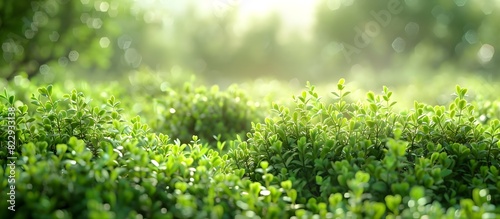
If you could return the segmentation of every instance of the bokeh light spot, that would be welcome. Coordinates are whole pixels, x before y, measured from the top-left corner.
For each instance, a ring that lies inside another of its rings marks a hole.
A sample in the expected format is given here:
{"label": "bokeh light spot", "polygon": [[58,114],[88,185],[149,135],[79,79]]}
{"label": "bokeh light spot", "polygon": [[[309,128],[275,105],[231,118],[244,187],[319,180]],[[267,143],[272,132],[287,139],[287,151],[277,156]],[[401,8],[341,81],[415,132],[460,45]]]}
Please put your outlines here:
{"label": "bokeh light spot", "polygon": [[469,30],[469,32],[468,30],[464,36],[465,40],[470,44],[474,44],[479,41],[478,40],[478,39],[475,31],[471,30]]}
{"label": "bokeh light spot", "polygon": [[495,51],[493,46],[489,44],[483,44],[479,51],[477,55],[478,55],[479,61],[484,64],[490,61],[492,61],[491,60],[493,56]]}
{"label": "bokeh light spot", "polygon": [[35,33],[33,30],[29,29],[25,31],[25,35],[26,39],[32,39],[34,37]]}
{"label": "bokeh light spot", "polygon": [[68,0],[63,1],[61,0],[57,1],[47,1],[44,6],[45,11],[49,17],[57,16],[57,14],[59,10],[59,6],[62,4],[66,3]]}
{"label": "bokeh light spot", "polygon": [[87,13],[82,13],[80,17],[81,22],[86,24],[86,22],[87,24],[90,18],[90,15]]}
{"label": "bokeh light spot", "polygon": [[488,193],[486,189],[481,189],[479,193],[480,197],[484,197],[488,195]]}
{"label": "bokeh light spot", "polygon": [[444,9],[440,6],[435,6],[432,10],[431,12],[434,17],[437,18],[440,14],[444,12]]}
{"label": "bokeh light spot", "polygon": [[141,56],[136,49],[132,48],[125,50],[125,58],[126,62],[132,66],[133,67],[138,67],[140,64],[142,60],[142,58]]}
{"label": "bokeh light spot", "polygon": [[409,22],[405,27],[405,31],[408,35],[413,36],[417,35],[419,31],[419,25],[417,23],[413,22]]}
{"label": "bokeh light spot", "polygon": [[42,25],[46,25],[48,22],[48,18],[46,14],[40,11],[37,11],[33,16],[33,22],[38,26]]}
{"label": "bokeh light spot", "polygon": [[30,26],[33,31],[38,31],[38,25],[37,27],[36,23],[32,22]]}
{"label": "bokeh light spot", "polygon": [[167,82],[162,82],[160,86],[161,91],[166,92],[169,87],[169,83]]}
{"label": "bokeh light spot", "polygon": [[102,12],[107,12],[109,10],[109,6],[110,6],[108,2],[101,2],[99,5],[99,10]]}
{"label": "bokeh light spot", "polygon": [[101,48],[105,48],[109,47],[110,43],[110,41],[108,37],[102,37],[99,42],[99,43],[101,47]]}
{"label": "bokeh light spot", "polygon": [[69,59],[66,57],[62,57],[58,59],[59,66],[60,65],[64,67],[69,63]]}
{"label": "bokeh light spot", "polygon": [[120,4],[115,1],[113,1],[112,3],[111,1],[110,7],[108,11],[109,16],[112,17],[112,18],[117,16],[118,14],[118,10],[117,10],[119,5]]}
{"label": "bokeh light spot", "polygon": [[79,58],[79,53],[77,51],[73,50],[69,53],[69,60],[74,62],[75,61]]}
{"label": "bokeh light spot", "polygon": [[5,53],[4,51],[3,56],[4,60],[8,62],[10,62],[11,61],[13,57],[12,53]]}
{"label": "bokeh light spot", "polygon": [[14,54],[17,55],[21,54],[24,52],[24,48],[23,46],[18,44],[14,41],[13,40],[9,40],[9,41],[2,44],[2,49],[4,52],[4,59],[6,60],[10,60]]}
{"label": "bokeh light spot", "polygon": [[96,29],[100,29],[102,27],[103,23],[103,22],[100,18],[96,18],[92,20],[92,25],[91,23],[92,28]]}
{"label": "bokeh light spot", "polygon": [[132,38],[131,37],[127,35],[124,35],[118,38],[118,44],[119,48],[120,48],[124,50],[128,49],[130,46],[132,42]]}
{"label": "bokeh light spot", "polygon": [[39,69],[40,73],[42,74],[46,74],[50,73],[50,67],[46,64],[44,64],[40,66]]}
{"label": "bokeh light spot", "polygon": [[53,31],[49,36],[49,39],[53,42],[57,42],[60,36],[58,32],[57,31]]}
{"label": "bokeh light spot", "polygon": [[404,51],[406,46],[406,41],[400,37],[399,37],[395,39],[392,44],[392,48],[398,53],[400,53]]}

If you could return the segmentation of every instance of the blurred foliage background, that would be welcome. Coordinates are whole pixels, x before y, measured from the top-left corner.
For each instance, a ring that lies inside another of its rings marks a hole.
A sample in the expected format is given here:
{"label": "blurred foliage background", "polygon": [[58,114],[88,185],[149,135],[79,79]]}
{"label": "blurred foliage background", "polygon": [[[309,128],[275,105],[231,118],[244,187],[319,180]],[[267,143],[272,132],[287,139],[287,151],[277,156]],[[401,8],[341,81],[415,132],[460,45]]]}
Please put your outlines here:
{"label": "blurred foliage background", "polygon": [[465,0],[443,1],[391,0],[378,1],[358,0],[275,1],[219,0],[204,1],[186,0],[151,0],[143,1],[121,0],[39,0],[27,1],[5,0],[0,2],[0,39],[2,55],[0,59],[0,75],[4,84],[20,74],[29,78],[36,77],[43,83],[52,83],[59,80],[118,81],[134,84],[137,72],[159,72],[166,81],[171,74],[195,74],[200,80],[225,87],[232,83],[261,83],[278,80],[288,88],[302,88],[306,81],[319,85],[333,84],[342,76],[359,88],[380,90],[382,85],[389,85],[392,90],[405,89],[403,99],[418,99],[418,94],[427,96],[429,101],[438,103],[441,97],[429,92],[430,87],[439,90],[444,84],[467,83],[476,77],[475,84],[495,81],[500,72],[499,40],[500,0]]}

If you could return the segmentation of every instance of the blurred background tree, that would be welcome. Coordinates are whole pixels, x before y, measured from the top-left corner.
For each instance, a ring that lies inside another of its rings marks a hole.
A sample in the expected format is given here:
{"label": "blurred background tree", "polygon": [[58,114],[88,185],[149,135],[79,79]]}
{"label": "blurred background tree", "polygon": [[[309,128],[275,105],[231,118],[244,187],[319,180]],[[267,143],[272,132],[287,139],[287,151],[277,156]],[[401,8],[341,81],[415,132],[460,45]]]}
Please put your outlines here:
{"label": "blurred background tree", "polygon": [[[368,32],[368,23],[374,21],[380,24],[380,29],[370,44],[359,53],[352,56],[352,62],[358,62],[379,69],[393,67],[396,61],[401,61],[401,56],[408,60],[414,57],[420,62],[432,68],[437,68],[444,63],[454,63],[458,68],[473,71],[477,70],[491,72],[498,66],[499,56],[494,56],[494,48],[498,48],[498,38],[494,37],[500,29],[495,28],[494,21],[499,19],[498,9],[500,5],[496,1],[435,1],[429,2],[411,1],[341,1],[331,0],[325,2],[328,7],[318,7],[316,32],[319,40],[324,44],[332,43],[339,48],[342,43],[354,44],[355,34],[354,28],[362,29],[364,33]],[[383,27],[373,14],[388,10],[389,2],[396,2],[403,5],[403,13],[397,14],[392,14],[387,25]]]}
{"label": "blurred background tree", "polygon": [[[262,77],[269,77],[302,83],[307,80],[316,83],[335,81],[340,77],[345,77],[349,80],[363,80],[380,84],[405,84],[413,77],[432,76],[439,72],[477,74],[492,77],[498,75],[500,60],[498,54],[500,29],[498,25],[500,2],[492,0],[420,1],[412,0],[394,0],[378,1],[356,0],[319,0],[307,2],[291,1],[284,2],[274,1],[216,0],[200,2],[192,0],[146,1],[114,0],[83,0],[77,1],[59,0],[19,1],[8,0],[0,2],[0,41],[2,45],[2,57],[0,61],[0,75],[9,80],[18,74],[41,75],[45,81],[49,82],[67,74],[94,80],[108,80],[136,69],[148,69],[167,72],[177,66],[195,73],[213,83],[226,84]],[[384,20],[383,16],[395,3],[403,10],[399,13],[390,13],[390,19]],[[362,49],[355,46],[357,37],[370,34]],[[272,1],[278,11],[264,10]],[[310,20],[310,24],[303,25],[301,20]],[[248,14],[249,8],[259,13]],[[306,12],[306,7],[314,9]]]}
{"label": "blurred background tree", "polygon": [[143,21],[137,19],[138,12],[134,13],[130,8],[132,2],[120,0],[103,1],[85,0],[78,1],[60,0],[18,1],[9,0],[0,2],[0,40],[2,44],[2,59],[0,63],[0,75],[9,80],[18,74],[23,73],[30,77],[39,74],[52,81],[54,70],[72,72],[76,74],[105,75],[111,72],[119,72],[131,67],[138,67],[141,58],[135,48],[140,44],[139,38],[145,26]]}

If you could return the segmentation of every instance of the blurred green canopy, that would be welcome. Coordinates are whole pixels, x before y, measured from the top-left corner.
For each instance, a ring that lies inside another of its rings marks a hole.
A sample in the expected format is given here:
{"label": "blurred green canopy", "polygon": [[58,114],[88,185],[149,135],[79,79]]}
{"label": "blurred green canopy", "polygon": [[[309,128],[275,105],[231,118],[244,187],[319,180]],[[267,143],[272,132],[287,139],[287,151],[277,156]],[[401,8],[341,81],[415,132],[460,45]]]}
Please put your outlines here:
{"label": "blurred green canopy", "polygon": [[[242,80],[264,76],[269,76],[286,80],[299,79],[319,82],[340,77],[348,77],[361,72],[373,72],[381,76],[387,76],[435,73],[443,70],[488,75],[498,75],[500,60],[498,53],[500,29],[498,25],[500,1],[491,0],[465,0],[443,1],[390,0],[379,1],[357,0],[319,0],[306,3],[271,1],[278,10],[243,16],[248,9],[266,9],[266,1],[218,0],[199,2],[192,0],[153,0],[143,1],[119,0],[49,0],[27,1],[5,0],[0,2],[0,37],[2,56],[0,60],[0,76],[8,80],[19,74],[30,76],[41,75],[45,81],[53,81],[56,77],[69,73],[90,78],[112,78],[136,69],[149,69],[157,71],[168,71],[177,66],[214,81],[229,80]],[[307,28],[297,23],[303,19],[314,21]],[[300,10],[300,5],[307,5],[315,10],[311,13]],[[282,17],[284,11],[293,12]]]}

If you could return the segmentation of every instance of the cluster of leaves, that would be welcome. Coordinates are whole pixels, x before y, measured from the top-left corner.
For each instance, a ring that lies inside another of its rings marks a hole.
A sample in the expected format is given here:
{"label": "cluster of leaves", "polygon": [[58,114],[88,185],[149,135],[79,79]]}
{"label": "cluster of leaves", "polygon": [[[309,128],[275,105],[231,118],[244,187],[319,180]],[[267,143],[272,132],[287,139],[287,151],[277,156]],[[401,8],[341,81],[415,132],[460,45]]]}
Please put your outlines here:
{"label": "cluster of leaves", "polygon": [[[64,143],[68,141],[70,137],[75,136],[85,141],[90,147],[96,155],[100,144],[108,138],[115,136],[118,131],[116,128],[118,123],[122,121],[119,113],[122,109],[118,108],[119,102],[115,101],[114,97],[111,97],[103,107],[91,106],[91,100],[85,97],[83,93],[74,90],[69,94],[65,94],[62,99],[54,98],[53,93],[53,85],[38,88],[38,95],[32,95],[31,102],[35,107],[36,114],[30,114],[28,111],[28,105],[24,104],[17,107],[17,114],[15,120],[17,141],[20,145],[32,142],[46,142],[40,147],[55,152],[57,144]],[[14,96],[8,95],[7,90],[4,90],[4,94],[0,95],[0,98],[6,99],[11,106],[14,106],[15,100]],[[4,151],[0,151],[0,156],[3,160],[7,155]]]}
{"label": "cluster of leaves", "polygon": [[[315,91],[315,87],[308,84],[308,90],[294,98],[292,109],[276,104],[272,106],[276,114],[275,118],[267,118],[264,123],[253,124],[253,131],[249,133],[247,141],[238,140],[231,143],[229,154],[235,167],[245,169],[247,177],[255,181],[263,181],[263,174],[256,170],[260,162],[265,161],[269,162],[269,173],[276,175],[276,181],[290,179],[299,193],[299,203],[308,203],[312,200],[327,201],[332,193],[347,194],[355,188],[359,189],[354,196],[362,200],[383,202],[392,197],[408,201],[410,197],[410,187],[421,187],[429,201],[435,201],[444,207],[456,207],[469,198],[478,199],[471,191],[478,188],[484,194],[488,191],[488,200],[497,205],[500,198],[499,167],[500,151],[500,120],[493,119],[483,126],[476,118],[473,105],[465,100],[467,89],[457,86],[455,100],[447,106],[431,106],[416,102],[412,111],[393,112],[392,107],[396,102],[391,101],[392,93],[384,86],[382,95],[376,95],[372,92],[367,92],[367,101],[350,102],[344,101],[349,92],[345,91],[344,80],[338,81],[335,103],[325,104]],[[362,185],[356,185],[351,182],[360,171],[364,171],[369,179]],[[390,210],[395,214],[404,209],[400,201]]]}
{"label": "cluster of leaves", "polygon": [[[280,209],[285,208],[286,202],[278,201],[281,193],[278,188],[271,189],[271,196],[264,201],[259,198],[262,191],[270,192],[261,188],[260,184],[240,179],[244,172],[240,170],[226,175],[225,162],[228,158],[198,143],[198,139],[194,137],[191,145],[169,143],[169,137],[165,135],[149,133],[147,125],[141,124],[139,117],[124,121],[117,106],[120,104],[112,97],[101,107],[90,107],[89,102],[82,93],[74,91],[66,95],[64,99],[52,99],[52,85],[38,89],[38,94],[31,97],[36,108],[34,115],[30,115],[25,104],[14,107],[15,97],[6,92],[0,96],[0,126],[7,131],[10,108],[15,107],[15,134],[18,149],[8,156],[16,157],[16,218],[39,218],[44,217],[67,218],[126,218],[142,216],[148,218],[189,218],[193,217],[206,218],[234,217],[238,214],[249,215],[254,211],[264,216],[264,211],[280,215]],[[10,152],[5,144],[8,140],[7,133],[1,133],[1,176],[10,174],[6,154]],[[7,207],[8,202],[1,202],[2,215],[12,214]],[[1,182],[3,187],[9,187],[8,177],[3,177]],[[2,193],[1,198],[8,201],[8,194]],[[277,205],[271,208],[265,204],[275,203]]]}
{"label": "cluster of leaves", "polygon": [[259,112],[260,105],[253,102],[250,99],[244,92],[235,85],[230,86],[226,91],[220,91],[218,86],[215,85],[210,88],[203,86],[193,87],[191,83],[185,83],[182,89],[167,88],[165,96],[160,98],[156,101],[159,113],[158,120],[150,125],[155,131],[169,133],[170,137],[174,139],[178,139],[185,144],[190,141],[193,135],[197,135],[202,140],[212,144],[218,141],[224,141],[229,139],[233,139],[238,135],[246,136],[244,135],[251,130],[251,123],[254,122],[262,121],[263,114]]}
{"label": "cluster of leaves", "polygon": [[[290,217],[294,211],[290,202],[285,201],[284,190],[278,187],[264,187],[259,183],[241,179],[245,171],[227,169],[227,155],[222,156],[217,152],[198,143],[198,139],[194,136],[191,144],[170,143],[167,135],[150,133],[147,126],[141,123],[138,117],[125,122],[118,108],[119,103],[112,97],[101,107],[92,107],[82,93],[74,91],[60,99],[53,99],[53,88],[50,86],[38,88],[38,95],[33,95],[32,102],[36,109],[33,114],[24,103],[15,105],[15,97],[6,91],[0,97],[0,126],[7,131],[8,119],[13,117],[9,114],[15,107],[15,131],[17,150],[7,156],[16,157],[15,172],[15,213],[8,210],[8,201],[0,204],[1,214],[18,218],[135,218],[139,217],[154,218],[233,218],[239,215],[251,218],[256,215],[285,216]],[[7,133],[1,133],[1,144],[0,175],[7,176],[12,172],[6,155],[10,152],[5,144],[9,139]],[[2,187],[10,188],[8,177],[2,177]],[[10,195],[2,192],[1,199],[8,200]]]}
{"label": "cluster of leaves", "polygon": [[[86,82],[75,83],[66,81],[63,86],[53,86],[54,91],[50,99],[61,99],[57,101],[68,102],[62,94],[77,89],[94,98],[94,102],[104,102],[112,98],[120,99],[120,106],[125,106],[128,110],[120,111],[123,117],[130,117],[140,116],[142,122],[147,124],[155,133],[167,133],[174,139],[179,139],[184,143],[189,143],[193,135],[199,136],[202,143],[208,143],[212,145],[230,139],[234,139],[236,135],[244,136],[251,128],[251,122],[257,122],[263,120],[265,110],[260,110],[267,106],[269,101],[255,102],[240,88],[235,83],[224,90],[219,90],[218,86],[206,87],[201,81],[196,81],[194,75],[190,78],[185,76],[190,72],[179,71],[181,75],[175,74],[155,74],[149,71],[143,71],[130,75],[130,85],[124,86],[117,83],[95,84],[91,85]],[[8,85],[14,88],[10,91],[15,95],[18,102],[32,102],[31,92],[38,88],[36,80],[30,80],[19,75]],[[35,112],[36,108],[27,108]],[[88,102],[89,98],[81,97]],[[101,130],[106,131],[106,127]]]}
{"label": "cluster of leaves", "polygon": [[[92,101],[81,92],[60,93],[52,86],[41,87],[32,98],[29,106],[6,91],[0,95],[0,128],[7,131],[14,108],[16,150],[11,154],[6,144],[11,133],[0,132],[0,175],[4,176],[0,182],[3,188],[10,188],[9,176],[12,172],[7,156],[16,157],[15,172],[15,212],[8,210],[9,202],[0,202],[0,214],[16,218],[292,218],[404,217],[427,216],[431,218],[493,218],[500,214],[494,205],[499,198],[498,169],[498,122],[493,121],[487,126],[475,125],[481,134],[463,127],[471,122],[467,118],[469,107],[461,111],[464,89],[458,89],[459,98],[442,114],[436,113],[431,116],[443,115],[442,130],[436,124],[428,133],[419,133],[441,120],[431,119],[425,123],[411,122],[415,112],[397,114],[390,111],[390,93],[386,90],[382,98],[369,94],[369,105],[346,103],[343,99],[346,94],[342,80],[339,84],[339,102],[330,106],[322,106],[313,86],[302,96],[295,98],[296,108],[291,112],[285,107],[277,105],[273,108],[284,116],[266,120],[266,124],[254,123],[254,130],[246,141],[240,139],[229,142],[232,149],[228,154],[221,154],[195,137],[186,145],[177,140],[173,144],[167,135],[154,133],[137,117],[128,120],[115,97]],[[192,95],[198,100],[208,94],[216,97],[221,94],[215,88],[211,91],[201,89]],[[2,192],[0,196],[2,200],[9,200],[9,194]],[[227,108],[224,112],[241,110],[237,108]],[[424,115],[430,114],[430,108],[426,108]],[[235,92],[233,97],[245,98]],[[290,138],[282,142],[281,137]],[[473,139],[479,142],[474,146]],[[218,101],[228,100],[220,97]],[[440,130],[439,134],[430,132]],[[451,200],[459,201],[454,205]]]}

